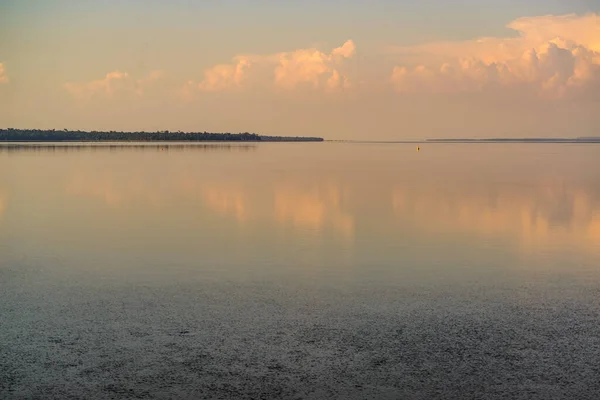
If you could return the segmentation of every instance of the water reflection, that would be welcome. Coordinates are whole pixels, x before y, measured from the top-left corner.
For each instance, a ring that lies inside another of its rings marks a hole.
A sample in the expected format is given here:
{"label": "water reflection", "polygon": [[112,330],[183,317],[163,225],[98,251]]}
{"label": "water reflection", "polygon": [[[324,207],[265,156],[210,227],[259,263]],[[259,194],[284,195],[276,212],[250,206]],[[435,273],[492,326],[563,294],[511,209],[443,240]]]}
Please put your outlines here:
{"label": "water reflection", "polygon": [[125,194],[122,188],[117,188],[113,180],[109,176],[98,179],[91,179],[80,173],[76,173],[69,181],[66,186],[66,193],[69,195],[98,198],[102,199],[106,205],[115,207],[123,204],[126,198],[131,198],[131,193]]}
{"label": "water reflection", "polygon": [[[588,187],[574,186],[559,181],[525,187],[505,185],[493,185],[482,183],[478,186],[471,182],[468,187],[437,185],[426,186],[415,184],[399,188],[396,183],[381,181],[379,190],[375,192],[361,186],[359,182],[334,183],[328,182],[311,184],[277,179],[245,180],[239,176],[217,179],[200,174],[168,179],[154,177],[141,171],[126,176],[106,173],[95,177],[78,170],[65,186],[67,195],[101,199],[108,207],[137,206],[163,207],[168,204],[190,203],[222,217],[232,218],[240,223],[266,221],[299,229],[321,231],[329,227],[340,236],[351,238],[362,225],[388,225],[397,218],[422,232],[471,232],[481,235],[504,235],[516,239],[525,247],[539,244],[548,246],[557,245],[597,246],[600,242],[600,194]],[[385,197],[377,195],[388,192],[392,197],[392,216],[386,213]],[[368,199],[358,202],[351,193],[369,194]],[[372,209],[381,211],[373,214]]]}
{"label": "water reflection", "polygon": [[7,208],[8,202],[8,197],[3,189],[0,189],[0,222],[2,219],[3,215],[5,212]]}
{"label": "water reflection", "polygon": [[312,229],[321,229],[327,225],[331,225],[335,231],[347,237],[351,237],[354,232],[354,225],[353,216],[342,209],[341,204],[342,197],[340,188],[333,184],[304,190],[290,184],[274,188],[274,211],[277,221],[282,224],[290,223],[295,226]]}
{"label": "water reflection", "polygon": [[[531,246],[537,243],[548,245],[562,245],[576,243],[580,245],[597,245],[600,241],[600,191],[593,191],[588,187],[576,187],[560,181],[534,184],[527,187],[503,185],[483,182],[476,183],[470,182],[468,187],[440,185],[426,186],[414,183],[403,188],[392,182],[381,181],[378,193],[392,192],[392,216],[381,214],[369,217],[369,208],[385,210],[385,198],[372,191],[362,208],[353,199],[350,193],[369,193],[368,189],[361,187],[359,182],[345,182],[346,186],[355,185],[342,193],[341,184],[332,182],[311,184],[275,179],[245,180],[239,176],[208,179],[201,174],[165,179],[138,169],[137,173],[126,175],[107,172],[101,176],[86,175],[85,171],[75,172],[65,188],[68,195],[92,197],[100,199],[109,207],[144,205],[158,207],[183,201],[187,198],[217,215],[231,217],[240,222],[268,220],[279,225],[321,231],[328,226],[343,237],[353,237],[356,219],[387,225],[395,216],[423,231],[438,232],[468,231],[483,235],[501,234],[517,238],[522,245]],[[0,212],[3,203],[0,196]]]}
{"label": "water reflection", "polygon": [[486,185],[452,188],[442,185],[395,188],[392,195],[393,208],[397,218],[423,230],[431,232],[453,232],[462,231],[471,232],[481,235],[502,235],[516,239],[523,248],[528,249],[540,245],[548,248],[568,246],[578,248],[586,248],[596,251],[600,245],[600,192],[597,188],[576,186],[564,181],[554,181],[545,183],[536,183],[526,187],[497,184],[490,187]]}
{"label": "water reflection", "polygon": [[0,153],[20,153],[24,152],[47,153],[95,152],[103,152],[108,151],[112,152],[135,151],[140,152],[151,151],[158,152],[211,151],[231,151],[242,152],[255,151],[257,148],[256,144],[239,144],[211,142],[212,143],[147,143],[107,143],[103,142],[89,143],[63,142],[65,143],[0,143]]}
{"label": "water reflection", "polygon": [[[411,393],[440,393],[449,381],[457,392],[471,393],[479,381],[507,382],[513,393],[564,394],[561,398],[580,398],[582,384],[562,385],[584,377],[597,376],[597,330],[600,305],[600,159],[597,148],[562,146],[430,146],[417,153],[413,146],[321,144],[259,144],[260,151],[200,153],[192,150],[166,157],[154,151],[32,153],[27,150],[0,157],[0,309],[3,343],[14,370],[20,392],[43,393],[62,377],[86,376],[81,387],[91,388],[113,368],[110,382],[133,381],[134,386],[113,387],[110,392],[148,395],[148,382],[158,376],[157,394],[168,386],[183,393],[187,382],[202,380],[230,394],[231,372],[250,371],[243,382],[260,389],[281,382],[265,381],[273,366],[293,377],[288,397],[302,395],[293,376],[312,378],[327,368],[353,383],[339,393],[351,393],[358,378],[365,398],[410,397]],[[59,371],[29,389],[44,370]],[[482,372],[461,387],[461,373]],[[504,395],[493,387],[480,389],[481,395]],[[389,392],[393,388],[409,387],[409,392]],[[320,388],[310,394],[336,392]],[[165,375],[176,375],[176,380],[163,380]]]}
{"label": "water reflection", "polygon": [[[368,238],[373,242],[401,237],[434,245],[441,235],[468,234],[471,240],[482,241],[503,237],[519,250],[534,251],[540,247],[581,249],[600,255],[600,183],[596,177],[598,160],[592,152],[582,158],[577,152],[557,162],[555,177],[534,169],[519,175],[513,170],[521,163],[532,163],[530,156],[514,155],[510,164],[503,160],[470,165],[459,156],[448,153],[443,160],[430,149],[416,158],[413,148],[404,158],[397,157],[398,149],[380,151],[372,146],[342,145],[302,147],[298,144],[212,144],[176,145],[171,148],[183,151],[176,157],[162,157],[145,153],[158,151],[166,145],[117,145],[120,155],[107,157],[106,147],[94,155],[86,152],[94,147],[68,145],[54,147],[70,149],[64,157],[45,157],[49,146],[16,146],[11,149],[16,155],[38,149],[37,157],[0,157],[0,170],[15,183],[0,193],[0,215],[20,209],[20,219],[48,213],[59,214],[76,224],[72,210],[82,210],[92,225],[117,213],[125,225],[135,213],[140,221],[160,214],[185,219],[198,231],[213,229],[213,225],[223,223],[222,228],[231,234],[243,230],[258,235],[277,235],[288,230],[321,239],[324,243],[333,237],[344,239]],[[255,149],[261,146],[261,151],[243,157],[228,150]],[[195,157],[195,151],[227,150],[209,157]],[[358,168],[356,159],[368,159],[369,168]],[[11,202],[11,210],[6,207],[9,195],[22,200]],[[569,157],[585,160],[578,167]],[[569,148],[560,147],[557,151],[569,152]],[[306,148],[313,153],[304,155]]]}
{"label": "water reflection", "polygon": [[223,216],[232,215],[240,222],[248,220],[249,210],[247,195],[241,188],[221,187],[211,186],[213,187],[206,187],[201,189],[202,196],[208,208]]}
{"label": "water reflection", "polygon": [[171,204],[193,204],[196,209],[204,209],[223,217],[231,217],[241,224],[248,221],[273,223],[283,226],[290,226],[298,229],[320,231],[329,227],[341,236],[350,237],[354,234],[354,218],[343,206],[343,200],[348,201],[349,195],[343,191],[339,185],[333,182],[309,184],[271,178],[263,174],[261,179],[245,179],[239,175],[215,177],[205,170],[188,171],[184,174],[173,171],[167,171],[167,175],[159,174],[153,176],[153,172],[143,168],[136,169],[126,174],[108,170],[104,173],[80,168],[67,180],[65,191],[67,195],[101,200],[109,208],[126,207],[149,207],[160,208]]}

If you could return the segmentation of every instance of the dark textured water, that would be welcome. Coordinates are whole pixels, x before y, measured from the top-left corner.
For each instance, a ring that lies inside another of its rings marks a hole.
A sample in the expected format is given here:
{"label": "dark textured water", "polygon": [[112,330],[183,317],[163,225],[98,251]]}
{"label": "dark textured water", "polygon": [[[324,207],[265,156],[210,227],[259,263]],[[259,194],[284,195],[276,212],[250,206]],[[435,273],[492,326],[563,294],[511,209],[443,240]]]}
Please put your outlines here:
{"label": "dark textured water", "polygon": [[355,399],[597,399],[600,387],[600,145],[551,144],[427,144],[418,151],[408,144],[268,143],[247,145],[196,145],[81,146],[73,145],[0,147],[0,399],[60,398]]}

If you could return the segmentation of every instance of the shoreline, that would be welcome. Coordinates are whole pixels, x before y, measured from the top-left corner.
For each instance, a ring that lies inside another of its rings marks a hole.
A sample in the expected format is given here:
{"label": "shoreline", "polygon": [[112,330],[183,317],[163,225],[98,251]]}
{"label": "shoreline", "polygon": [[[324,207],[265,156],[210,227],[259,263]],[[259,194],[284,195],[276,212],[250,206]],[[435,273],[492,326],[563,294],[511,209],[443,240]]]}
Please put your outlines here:
{"label": "shoreline", "polygon": [[325,139],[318,137],[293,137],[261,135],[247,132],[237,133],[191,132],[185,132],[179,131],[175,132],[165,131],[148,132],[144,131],[129,132],[121,131],[79,131],[57,130],[17,129],[0,129],[0,142],[17,142],[21,143],[36,142],[46,142],[87,143],[116,142],[124,143],[131,142],[181,142],[185,143],[194,142],[321,142]]}

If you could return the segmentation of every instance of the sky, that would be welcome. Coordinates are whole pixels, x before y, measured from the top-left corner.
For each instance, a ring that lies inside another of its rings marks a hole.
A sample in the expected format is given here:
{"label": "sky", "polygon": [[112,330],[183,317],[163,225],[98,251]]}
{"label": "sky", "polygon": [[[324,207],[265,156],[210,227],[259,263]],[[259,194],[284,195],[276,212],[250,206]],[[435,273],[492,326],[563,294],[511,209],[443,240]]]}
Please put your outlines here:
{"label": "sky", "polygon": [[118,0],[0,0],[0,127],[99,130],[168,130],[230,132],[255,132],[260,134],[321,136],[330,139],[391,140],[460,137],[555,137],[600,136],[600,0],[421,0],[350,0],[342,2],[253,0],[194,1]]}

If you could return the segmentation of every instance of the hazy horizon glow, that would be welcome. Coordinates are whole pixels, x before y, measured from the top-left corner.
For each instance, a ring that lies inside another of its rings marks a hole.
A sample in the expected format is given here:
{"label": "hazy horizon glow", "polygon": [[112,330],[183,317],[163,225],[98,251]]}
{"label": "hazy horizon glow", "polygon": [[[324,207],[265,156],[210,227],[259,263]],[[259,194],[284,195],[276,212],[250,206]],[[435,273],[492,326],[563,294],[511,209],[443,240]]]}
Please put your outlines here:
{"label": "hazy horizon glow", "polygon": [[[439,17],[433,6],[448,7],[439,0],[428,0],[425,6],[378,1],[371,6],[354,1],[327,25],[324,16],[333,13],[328,6],[309,3],[304,11],[295,1],[286,6],[256,1],[253,6],[235,1],[220,6],[147,3],[120,5],[111,1],[101,10],[90,2],[38,1],[38,6],[26,11],[17,5],[2,5],[0,50],[0,127],[106,130],[164,130],[242,132],[290,136],[301,135],[340,139],[392,140],[437,137],[551,137],[598,136],[600,98],[600,11],[587,1],[574,1],[570,9],[547,6],[535,1],[508,4],[508,11],[492,13],[502,8],[500,2],[489,1],[484,14],[472,0],[459,4],[435,30],[428,18]],[[306,21],[305,30],[299,30],[293,12],[300,18],[319,9],[324,14]],[[235,10],[253,13],[263,26],[241,19]],[[411,20],[423,20],[422,27]],[[389,15],[398,15],[397,23]]]}

